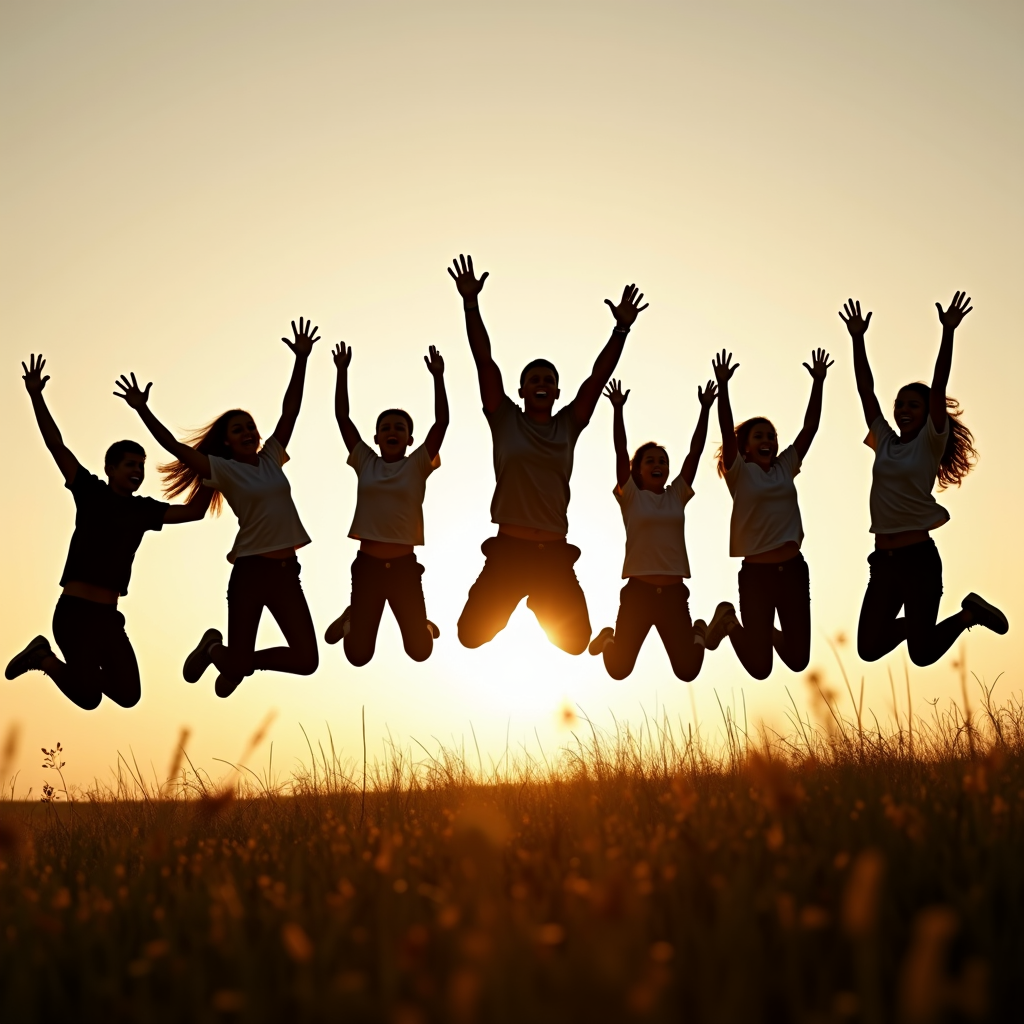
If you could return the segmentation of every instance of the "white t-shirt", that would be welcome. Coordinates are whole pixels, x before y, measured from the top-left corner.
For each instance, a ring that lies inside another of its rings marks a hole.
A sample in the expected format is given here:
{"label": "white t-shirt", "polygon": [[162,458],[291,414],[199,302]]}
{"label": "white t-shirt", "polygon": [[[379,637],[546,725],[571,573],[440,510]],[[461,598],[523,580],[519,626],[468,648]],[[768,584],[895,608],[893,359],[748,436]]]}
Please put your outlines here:
{"label": "white t-shirt", "polygon": [[684,533],[685,522],[684,507],[695,493],[679,474],[660,494],[638,487],[631,474],[621,488],[616,486],[614,494],[620,506],[626,531],[626,546],[622,577],[653,575],[690,576]]}
{"label": "white t-shirt", "polygon": [[300,521],[291,496],[290,485],[281,467],[290,457],[273,434],[259,451],[257,465],[210,455],[211,476],[204,483],[220,492],[238,519],[239,529],[227,560],[233,564],[237,558],[293,547],[297,548],[308,544],[310,540]]}
{"label": "white t-shirt", "polygon": [[948,415],[942,433],[935,430],[931,415],[927,415],[925,425],[911,441],[902,444],[898,435],[881,414],[873,422],[865,442],[875,451],[869,503],[871,519],[870,533],[885,534],[916,530],[932,530],[942,525],[950,519],[948,511],[939,504],[931,493],[936,481],[939,466],[948,439],[950,427]]}
{"label": "white t-shirt", "polygon": [[356,510],[348,536],[356,539],[398,544],[424,545],[424,534],[422,508],[427,477],[441,464],[439,454],[431,459],[424,444],[419,446],[408,456],[394,462],[386,461],[360,440],[350,453],[348,462],[356,471],[358,478]]}
{"label": "white t-shirt", "polygon": [[801,459],[796,447],[791,445],[779,453],[767,472],[754,462],[748,462],[738,453],[725,478],[734,501],[730,530],[730,555],[746,557],[774,550],[791,541],[799,546],[804,538],[794,479],[801,469]]}

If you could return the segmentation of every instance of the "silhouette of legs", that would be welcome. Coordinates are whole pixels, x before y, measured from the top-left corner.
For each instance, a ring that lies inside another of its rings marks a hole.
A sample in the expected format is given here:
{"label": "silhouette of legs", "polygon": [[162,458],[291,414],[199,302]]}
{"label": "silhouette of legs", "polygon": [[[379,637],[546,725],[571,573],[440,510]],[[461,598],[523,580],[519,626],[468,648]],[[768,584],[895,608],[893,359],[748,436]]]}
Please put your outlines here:
{"label": "silhouette of legs", "polygon": [[[926,666],[934,663],[950,648],[967,626],[959,613],[937,622],[942,590],[942,563],[934,541],[930,540],[896,549],[877,549],[869,555],[870,579],[863,601],[858,627],[858,655],[866,661],[878,660],[906,640],[910,658],[915,665]],[[899,617],[901,607],[905,614]]]}
{"label": "silhouette of legs", "polygon": [[[746,670],[756,679],[764,679],[772,672],[773,646],[785,664],[793,671],[802,671],[809,662],[810,636],[809,571],[803,556],[798,554],[795,558],[779,563],[743,563],[739,575],[740,617],[742,624],[733,628],[729,636],[738,657]],[[775,636],[774,624],[777,609],[782,632]]]}
{"label": "silhouette of legs", "polygon": [[470,590],[467,601],[458,624],[459,639],[464,646],[474,648],[488,642],[505,627],[512,612],[525,595],[528,599],[527,604],[552,643],[571,654],[580,654],[587,648],[591,629],[585,598],[572,566],[580,555],[579,549],[562,541],[540,543],[499,535],[484,542],[482,550],[486,557],[484,568]]}
{"label": "silhouette of legs", "polygon": [[365,665],[373,658],[379,625],[385,603],[390,604],[401,631],[406,652],[414,661],[425,661],[432,652],[433,639],[428,628],[421,579],[424,569],[414,554],[383,561],[360,551],[352,565],[352,591],[349,634],[344,639],[345,654],[351,664],[358,666]]}
{"label": "silhouette of legs", "polygon": [[132,707],[141,699],[141,690],[139,670],[133,648],[124,628],[124,616],[113,606],[65,595],[58,600],[52,623],[54,639],[64,655],[66,664],[55,658],[46,671],[65,695],[82,709],[91,710],[98,706],[104,695],[123,707]]}

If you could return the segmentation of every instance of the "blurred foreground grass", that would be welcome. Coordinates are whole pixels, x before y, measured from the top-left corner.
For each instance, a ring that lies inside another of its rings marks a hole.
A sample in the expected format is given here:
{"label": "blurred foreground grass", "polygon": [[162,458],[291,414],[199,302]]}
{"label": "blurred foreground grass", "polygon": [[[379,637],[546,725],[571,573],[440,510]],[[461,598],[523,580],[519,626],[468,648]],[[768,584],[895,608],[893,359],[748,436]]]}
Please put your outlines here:
{"label": "blurred foreground grass", "polygon": [[307,772],[278,787],[243,771],[217,789],[185,760],[164,787],[149,786],[124,762],[115,788],[65,799],[59,786],[45,803],[0,802],[0,1018],[5,1020],[214,1021],[339,1020],[418,1024],[430,1021],[925,1021],[1021,1019],[1020,979],[1024,965],[1024,709],[1016,699],[997,707],[983,689],[984,708],[973,716],[954,706],[888,729],[842,718],[830,700],[821,726],[794,713],[792,736],[748,735],[726,714],[724,744],[715,748],[665,721],[607,736],[577,720],[570,745],[550,761],[508,757],[486,774],[455,751],[394,752],[386,764],[350,764],[321,749]]}

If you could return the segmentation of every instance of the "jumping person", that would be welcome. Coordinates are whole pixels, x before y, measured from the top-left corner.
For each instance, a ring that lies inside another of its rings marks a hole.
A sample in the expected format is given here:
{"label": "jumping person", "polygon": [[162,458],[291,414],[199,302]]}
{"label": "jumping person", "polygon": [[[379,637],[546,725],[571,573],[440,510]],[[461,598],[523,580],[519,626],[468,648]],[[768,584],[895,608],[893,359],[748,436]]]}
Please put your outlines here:
{"label": "jumping person", "polygon": [[[706,648],[713,651],[727,634],[742,665],[755,679],[766,679],[772,670],[773,648],[792,671],[803,671],[810,659],[810,608],[808,567],[800,551],[803,531],[794,482],[819,427],[825,376],[832,363],[828,354],[820,348],[812,352],[811,363],[803,364],[812,377],[812,387],[802,429],[791,446],[780,452],[777,433],[770,420],[757,416],[734,426],[728,383],[738,366],[724,350],[712,361],[719,388],[718,410],[722,439],[718,468],[734,498],[730,530],[730,556],[743,558],[738,581],[742,626],[731,603],[720,602],[707,631]],[[773,628],[777,611],[781,629]]]}
{"label": "jumping person", "polygon": [[463,300],[468,339],[476,365],[484,412],[492,433],[496,485],[491,505],[491,517],[499,532],[482,544],[486,564],[472,587],[458,623],[459,640],[471,649],[490,641],[504,626],[523,596],[552,643],[570,654],[581,654],[588,646],[591,630],[586,601],[573,567],[581,552],[566,541],[574,446],[591,418],[604,387],[619,360],[627,336],[640,311],[647,308],[634,285],[625,286],[619,305],[605,299],[615,319],[615,328],[573,401],[553,415],[552,408],[560,393],[557,369],[547,359],[533,359],[522,370],[518,394],[524,401],[525,413],[506,394],[479,308],[479,295],[489,273],[476,278],[471,257],[460,256],[448,270]]}
{"label": "jumping person", "polygon": [[[228,697],[255,669],[309,675],[319,666],[314,627],[300,583],[300,567],[295,551],[310,541],[298,517],[283,466],[289,457],[286,451],[301,405],[307,360],[317,337],[317,328],[300,318],[298,327],[292,322],[294,340],[282,339],[296,357],[279,420],[270,438],[260,447],[261,436],[251,415],[242,409],[230,409],[182,443],[155,416],[147,404],[152,383],[140,390],[133,375],[117,382],[121,397],[137,411],[154,438],[177,460],[163,467],[166,495],[193,494],[205,485],[216,491],[212,502],[217,512],[225,498],[240,523],[228,560],[233,565],[228,588],[228,645],[218,629],[208,629],[184,663],[183,676],[187,682],[196,683],[211,663],[220,671],[214,688],[219,697]],[[258,627],[264,606],[272,613],[289,646],[254,651]]]}
{"label": "jumping person", "polygon": [[858,624],[858,653],[865,661],[877,661],[905,640],[911,660],[920,667],[935,663],[952,645],[964,630],[977,623],[1003,635],[1009,628],[1005,614],[973,592],[964,597],[959,612],[937,623],[942,587],[942,562],[930,532],[950,520],[949,512],[937,503],[932,493],[937,478],[940,491],[953,483],[959,486],[976,461],[972,434],[962,422],[958,403],[945,393],[952,361],[955,330],[972,308],[964,292],[957,291],[946,311],[936,302],[942,333],[931,386],[920,383],[905,384],[897,394],[893,411],[898,433],[887,423],[875,394],[864,339],[872,314],[863,319],[859,302],[850,299],[839,314],[852,338],[855,377],[869,434],[866,443],[875,450],[870,495],[871,532],[875,534],[875,549],[869,557],[870,577]]}
{"label": "jumping person", "polygon": [[401,630],[405,650],[414,661],[424,661],[431,655],[433,642],[440,632],[427,618],[421,580],[424,569],[415,556],[414,546],[424,544],[423,505],[427,477],[440,465],[439,453],[449,422],[449,409],[444,380],[444,361],[433,345],[424,360],[434,381],[435,420],[423,444],[405,456],[413,441],[413,419],[402,409],[387,409],[378,416],[373,441],[380,449],[380,457],[363,441],[349,415],[348,372],[353,350],[342,342],[332,352],[337,370],[335,413],[342,437],[349,452],[348,462],[358,474],[356,510],[348,536],[361,542],[352,568],[351,604],[327,630],[324,639],[331,645],[344,638],[344,651],[351,664],[362,667],[372,659],[385,602],[390,605]]}
{"label": "jumping person", "polygon": [[104,695],[125,709],[137,704],[142,694],[136,657],[117,606],[119,597],[127,594],[134,557],[146,531],[159,531],[165,525],[202,520],[209,506],[213,493],[206,487],[197,488],[186,505],[173,505],[135,494],[145,478],[145,452],[140,443],[122,439],[109,447],[104,458],[105,484],[86,470],[65,444],[42,394],[50,375],[42,376],[45,359],[32,354],[23,376],[42,437],[76,502],[76,523],[60,584],[63,589],[53,616],[53,637],[67,661],[60,661],[44,636],[37,636],[7,664],[6,678],[12,679],[32,669],[43,670],[69,699],[84,710],[96,709]]}
{"label": "jumping person", "polygon": [[690,577],[684,534],[686,505],[693,496],[692,485],[706,440],[709,414],[718,392],[713,380],[697,390],[700,411],[688,454],[677,477],[668,484],[669,460],[666,450],[652,441],[640,446],[629,460],[623,408],[630,391],[622,392],[621,381],[612,380],[604,393],[612,405],[617,484],[613,492],[621,508],[626,534],[626,549],[622,578],[628,581],[620,593],[620,605],[614,629],[606,626],[588,647],[592,655],[602,654],[607,671],[614,679],[625,679],[632,671],[641,647],[652,625],[658,630],[676,676],[688,682],[696,678],[703,663],[706,626],[702,619],[692,624],[688,604],[689,592],[683,580]]}

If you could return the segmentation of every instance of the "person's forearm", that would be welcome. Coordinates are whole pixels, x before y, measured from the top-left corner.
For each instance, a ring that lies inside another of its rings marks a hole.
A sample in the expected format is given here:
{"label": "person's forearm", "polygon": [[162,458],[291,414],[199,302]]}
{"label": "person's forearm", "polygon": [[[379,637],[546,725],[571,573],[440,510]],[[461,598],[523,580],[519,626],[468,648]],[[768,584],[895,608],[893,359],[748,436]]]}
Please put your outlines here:
{"label": "person's forearm", "polygon": [[148,405],[143,405],[136,409],[140,417],[156,441],[166,450],[180,460],[185,461],[186,454],[195,451],[177,439],[170,430],[159,421]]}
{"label": "person's forearm", "polygon": [[350,421],[350,402],[348,390],[347,371],[340,368],[337,374],[335,396],[335,413],[338,424],[342,426]]}
{"label": "person's forearm", "polygon": [[702,405],[697,424],[691,439],[690,454],[695,458],[699,458],[704,448],[706,443],[709,421],[710,408]]}
{"label": "person's forearm", "polygon": [[812,383],[812,389],[804,419],[803,429],[804,433],[815,434],[819,426],[822,408],[823,390],[824,379],[820,378],[815,378]]}
{"label": "person's forearm", "polygon": [[440,373],[434,376],[434,397],[435,425],[442,428],[447,428],[450,417],[449,405],[444,378]]}
{"label": "person's forearm", "polygon": [[624,423],[624,414],[622,406],[615,406],[613,414],[613,441],[616,458],[620,461],[624,458],[628,463],[628,444],[626,431]]}
{"label": "person's forearm", "polygon": [[943,326],[942,336],[933,374],[932,389],[937,394],[941,393],[944,399],[946,387],[950,376],[954,343],[955,328]]}
{"label": "person's forearm", "polygon": [[622,354],[628,330],[624,331],[616,328],[610,336],[608,341],[599,354],[593,366],[591,377],[602,389],[613,373]]}
{"label": "person's forearm", "polygon": [[30,397],[38,427],[48,450],[53,454],[64,448],[62,436],[50,412],[41,392],[33,392]]}
{"label": "person's forearm", "polygon": [[471,300],[465,300],[464,308],[467,336],[474,359],[478,366],[491,360],[491,347],[488,333],[483,321],[478,302],[478,296]]}
{"label": "person's forearm", "polygon": [[868,359],[863,335],[854,335],[852,339],[853,343],[853,357],[855,378],[859,393],[863,396],[872,396],[874,392],[873,376]]}
{"label": "person's forearm", "polygon": [[293,369],[282,405],[282,418],[286,417],[294,421],[300,410],[303,396],[307,357],[296,353]]}

